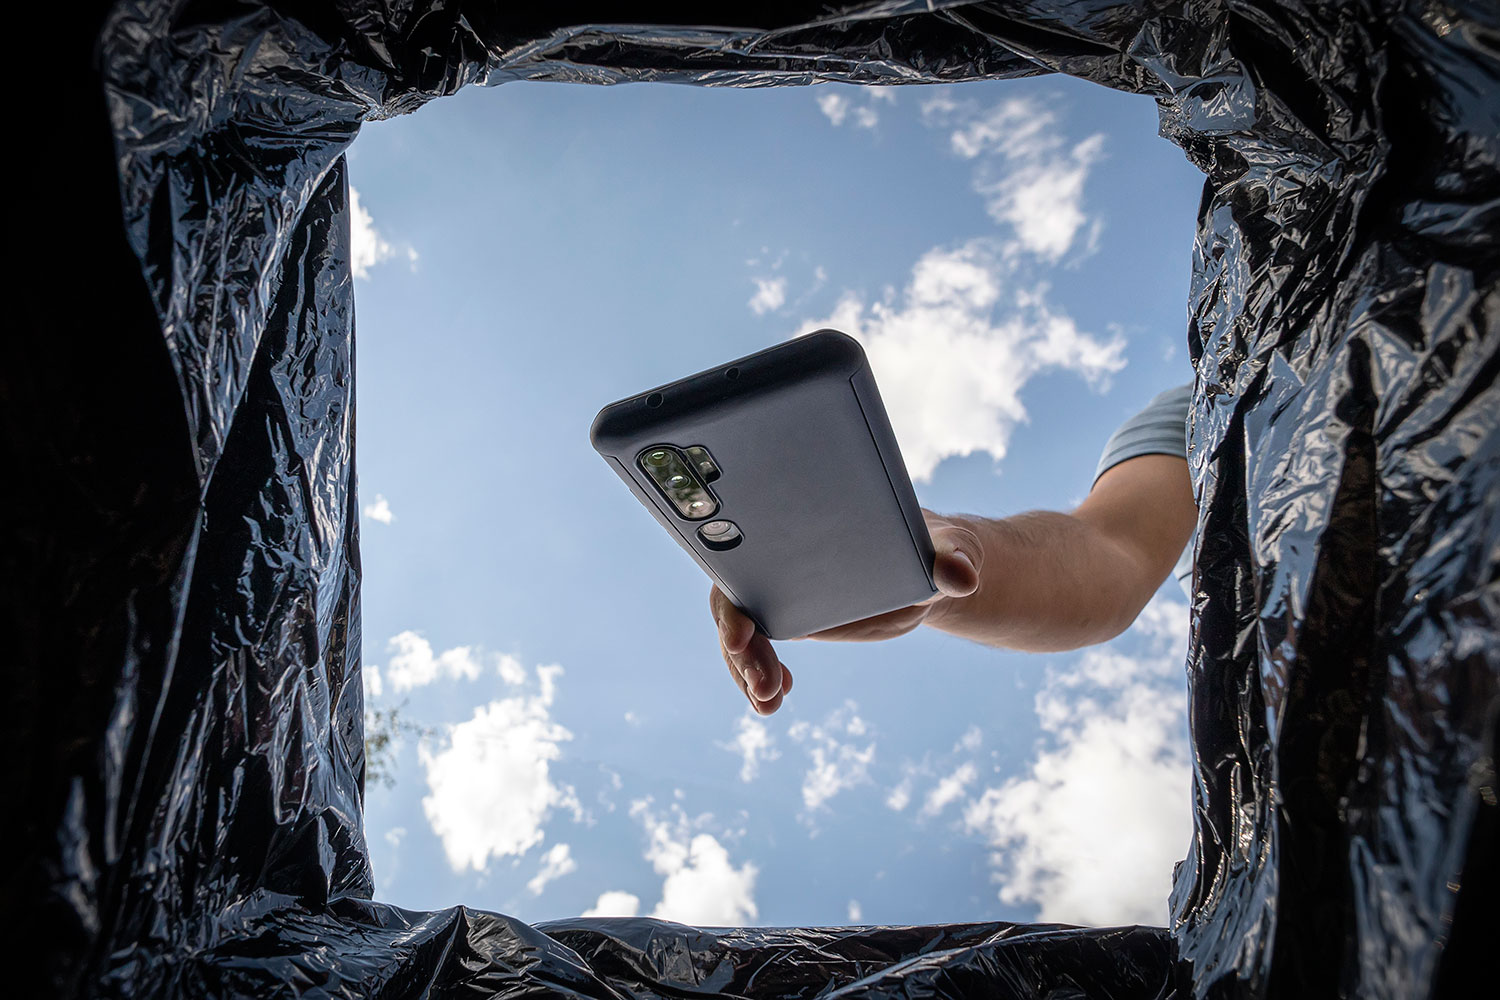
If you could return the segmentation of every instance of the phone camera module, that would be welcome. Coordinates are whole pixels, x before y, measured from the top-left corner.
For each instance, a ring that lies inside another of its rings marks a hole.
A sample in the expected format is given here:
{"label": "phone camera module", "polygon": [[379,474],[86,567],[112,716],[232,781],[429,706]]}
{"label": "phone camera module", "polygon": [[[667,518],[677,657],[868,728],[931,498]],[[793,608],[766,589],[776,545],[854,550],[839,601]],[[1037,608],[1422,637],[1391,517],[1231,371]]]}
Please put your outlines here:
{"label": "phone camera module", "polygon": [[669,445],[660,445],[647,448],[638,454],[637,463],[681,518],[696,521],[711,518],[718,510],[718,504],[695,468],[677,447]]}

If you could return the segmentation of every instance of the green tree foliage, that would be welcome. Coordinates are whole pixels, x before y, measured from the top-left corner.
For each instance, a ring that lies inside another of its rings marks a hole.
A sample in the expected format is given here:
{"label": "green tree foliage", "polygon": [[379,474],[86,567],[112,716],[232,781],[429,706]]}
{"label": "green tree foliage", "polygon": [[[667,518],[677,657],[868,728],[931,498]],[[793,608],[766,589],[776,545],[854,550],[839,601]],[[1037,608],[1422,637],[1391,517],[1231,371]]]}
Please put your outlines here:
{"label": "green tree foliage", "polygon": [[400,716],[398,707],[367,708],[365,712],[365,786],[380,785],[389,788],[395,784],[395,757],[399,742],[399,734],[405,723]]}

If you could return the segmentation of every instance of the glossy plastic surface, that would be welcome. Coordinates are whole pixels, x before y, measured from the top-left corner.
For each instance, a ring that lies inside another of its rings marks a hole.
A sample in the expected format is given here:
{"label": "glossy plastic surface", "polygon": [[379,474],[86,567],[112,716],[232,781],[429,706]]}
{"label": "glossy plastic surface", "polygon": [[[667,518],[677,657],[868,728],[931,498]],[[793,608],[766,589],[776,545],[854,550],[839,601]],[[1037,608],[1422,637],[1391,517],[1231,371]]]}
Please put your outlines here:
{"label": "glossy plastic surface", "polygon": [[[1494,981],[1495,708],[1500,682],[1500,392],[1495,388],[1500,301],[1500,27],[1495,3],[1044,0],[965,5],[892,2],[712,10],[681,26],[655,7],[339,1],[324,4],[127,1],[102,16],[85,4],[18,36],[12,153],[34,177],[9,203],[24,257],[0,371],[8,498],[3,571],[13,854],[3,876],[15,996],[675,996],[734,993],[782,996],[1424,997],[1459,988],[1465,961]],[[1193,255],[1187,342],[1197,369],[1189,455],[1201,512],[1190,661],[1197,835],[1176,879],[1171,928],[1106,931],[991,927],[708,931],[636,921],[529,926],[463,907],[418,914],[374,903],[361,814],[363,761],[352,357],[354,331],[344,151],[364,120],[402,114],[471,83],[671,81],[703,85],[960,82],[1057,71],[1150,96],[1162,129],[1206,175],[1194,247],[1142,249]]]}

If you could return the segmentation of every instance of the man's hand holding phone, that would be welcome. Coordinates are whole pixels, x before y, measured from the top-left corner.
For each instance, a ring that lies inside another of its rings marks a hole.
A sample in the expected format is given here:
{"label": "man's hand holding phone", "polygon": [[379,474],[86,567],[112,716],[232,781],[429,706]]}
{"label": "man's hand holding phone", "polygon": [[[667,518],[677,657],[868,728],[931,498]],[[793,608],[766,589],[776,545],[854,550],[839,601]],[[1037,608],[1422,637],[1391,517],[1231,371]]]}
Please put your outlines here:
{"label": "man's hand holding phone", "polygon": [[[803,638],[831,641],[876,641],[894,638],[910,632],[930,618],[947,599],[971,596],[978,588],[984,553],[978,534],[964,523],[922,510],[935,550],[933,577],[939,593],[917,604],[818,632]],[[710,591],[711,610],[718,627],[722,655],[732,677],[757,714],[768,715],[778,710],[794,682],[790,670],[780,661],[769,638],[757,632],[753,621],[736,607],[716,585]]]}

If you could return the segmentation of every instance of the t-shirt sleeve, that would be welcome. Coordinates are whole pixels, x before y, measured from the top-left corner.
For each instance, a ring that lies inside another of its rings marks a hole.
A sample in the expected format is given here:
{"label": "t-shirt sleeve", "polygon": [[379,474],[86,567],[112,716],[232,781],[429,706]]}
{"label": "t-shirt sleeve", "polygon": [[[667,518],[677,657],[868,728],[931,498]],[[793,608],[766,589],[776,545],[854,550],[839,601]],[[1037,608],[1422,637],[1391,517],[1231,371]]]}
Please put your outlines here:
{"label": "t-shirt sleeve", "polygon": [[1110,468],[1129,459],[1150,454],[1163,454],[1187,458],[1187,421],[1192,392],[1191,384],[1184,384],[1161,393],[1151,400],[1143,410],[1123,423],[1110,437],[1097,464],[1094,482]]}

